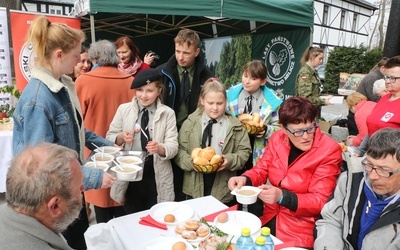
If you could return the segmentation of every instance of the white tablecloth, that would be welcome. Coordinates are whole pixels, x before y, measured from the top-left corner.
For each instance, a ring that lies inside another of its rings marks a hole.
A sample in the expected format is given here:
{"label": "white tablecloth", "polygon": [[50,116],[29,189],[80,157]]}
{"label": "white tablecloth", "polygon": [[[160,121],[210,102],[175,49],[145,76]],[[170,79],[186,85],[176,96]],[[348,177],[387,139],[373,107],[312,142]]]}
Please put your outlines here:
{"label": "white tablecloth", "polygon": [[0,193],[4,193],[6,190],[6,176],[10,161],[11,161],[12,157],[12,131],[0,131]]}
{"label": "white tablecloth", "polygon": [[[85,233],[85,239],[89,250],[94,249],[110,250],[115,249],[140,250],[148,241],[163,236],[176,236],[175,231],[174,232],[175,226],[168,226],[168,230],[164,230],[139,224],[140,218],[149,214],[149,210],[144,211],[117,218],[111,220],[107,223],[101,223],[90,226],[88,230]],[[194,209],[195,214],[200,218],[227,208],[228,207],[210,195],[205,197],[183,201]],[[283,243],[274,237],[274,241],[277,243]]]}

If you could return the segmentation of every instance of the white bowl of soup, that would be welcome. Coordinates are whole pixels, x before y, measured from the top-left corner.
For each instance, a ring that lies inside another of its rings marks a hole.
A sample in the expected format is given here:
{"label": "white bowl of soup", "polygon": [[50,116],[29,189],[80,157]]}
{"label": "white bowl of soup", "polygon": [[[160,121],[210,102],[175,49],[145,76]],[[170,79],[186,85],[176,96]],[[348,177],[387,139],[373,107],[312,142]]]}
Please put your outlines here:
{"label": "white bowl of soup", "polygon": [[106,163],[102,162],[96,162],[90,161],[85,164],[85,167],[92,168],[96,168],[101,169],[106,172],[110,166]]}
{"label": "white bowl of soup", "polygon": [[142,167],[135,165],[131,164],[127,164],[121,163],[123,164],[120,164],[121,169],[117,166],[112,167],[111,170],[115,172],[118,180],[127,181],[134,181],[138,180],[139,176],[139,172],[142,171]]}
{"label": "white bowl of soup", "polygon": [[105,146],[97,148],[94,151],[97,153],[101,152],[110,154],[114,156],[121,150],[121,148],[112,146]]}
{"label": "white bowl of soup", "polygon": [[113,161],[114,157],[112,154],[104,153],[95,153],[91,158],[92,161],[101,162],[101,163],[105,163],[109,166],[111,166]]}
{"label": "white bowl of soup", "polygon": [[126,155],[128,156],[120,156],[116,158],[117,162],[121,164],[129,164],[138,165],[142,163],[143,163],[142,159],[136,156],[130,155]]}
{"label": "white bowl of soup", "polygon": [[239,189],[235,188],[237,189],[232,190],[231,194],[236,196],[237,202],[243,204],[252,204],[256,202],[258,195],[261,191],[262,190],[257,187],[249,186],[244,186]]}

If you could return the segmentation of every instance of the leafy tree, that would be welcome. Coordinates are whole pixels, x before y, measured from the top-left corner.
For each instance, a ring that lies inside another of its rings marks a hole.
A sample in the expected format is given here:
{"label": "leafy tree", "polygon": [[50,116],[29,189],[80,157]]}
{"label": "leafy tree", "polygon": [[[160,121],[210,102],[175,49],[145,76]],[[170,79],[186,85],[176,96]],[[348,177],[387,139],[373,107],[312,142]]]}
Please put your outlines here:
{"label": "leafy tree", "polygon": [[225,84],[226,87],[229,87],[241,81],[242,70],[245,64],[251,60],[251,35],[242,35],[240,36],[236,36],[232,38],[231,42],[225,42],[223,45],[220,57],[219,63],[215,66],[217,75],[220,82]]}
{"label": "leafy tree", "polygon": [[358,47],[336,47],[330,52],[327,64],[326,63],[325,74],[324,92],[333,93],[337,93],[339,83],[340,79],[340,72],[346,72],[350,74],[355,73],[359,73],[366,74],[381,60],[382,56],[382,49],[374,49],[370,51],[367,51],[367,48],[362,45]]}

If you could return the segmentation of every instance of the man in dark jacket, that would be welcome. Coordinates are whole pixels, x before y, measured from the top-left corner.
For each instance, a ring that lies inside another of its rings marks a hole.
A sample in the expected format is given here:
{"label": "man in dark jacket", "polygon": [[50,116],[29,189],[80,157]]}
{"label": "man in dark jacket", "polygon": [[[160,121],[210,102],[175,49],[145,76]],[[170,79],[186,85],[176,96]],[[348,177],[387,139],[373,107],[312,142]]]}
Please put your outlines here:
{"label": "man in dark jacket", "polygon": [[164,93],[163,100],[164,104],[174,109],[177,117],[178,130],[189,114],[195,111],[199,97],[201,88],[205,81],[213,75],[205,65],[204,61],[200,55],[200,39],[198,35],[194,30],[185,29],[180,31],[174,40],[175,44],[175,54],[164,64],[158,67],[161,71],[163,75],[163,82],[166,88]]}
{"label": "man in dark jacket", "polygon": [[369,101],[377,102],[380,98],[381,97],[373,93],[373,86],[375,81],[381,79],[383,79],[383,74],[384,66],[388,59],[389,58],[383,57],[378,63],[361,81],[356,91],[366,96]]}
{"label": "man in dark jacket", "polygon": [[[205,81],[213,75],[205,65],[203,60],[200,55],[200,39],[198,35],[195,31],[189,29],[185,29],[180,31],[174,39],[175,45],[175,54],[164,64],[158,67],[161,71],[163,75],[162,81],[163,81],[165,88],[162,102],[174,110],[177,118],[178,131],[185,119],[196,109],[201,89]],[[175,198],[178,201],[185,199],[182,192],[183,172],[177,165],[173,163]]]}

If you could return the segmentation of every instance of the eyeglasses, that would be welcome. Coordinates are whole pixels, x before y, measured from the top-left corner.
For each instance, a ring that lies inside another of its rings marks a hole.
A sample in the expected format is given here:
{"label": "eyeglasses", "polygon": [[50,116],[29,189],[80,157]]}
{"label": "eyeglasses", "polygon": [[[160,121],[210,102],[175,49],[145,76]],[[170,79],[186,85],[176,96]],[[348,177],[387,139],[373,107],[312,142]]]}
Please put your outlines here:
{"label": "eyeglasses", "polygon": [[391,76],[387,75],[383,75],[385,76],[383,77],[385,81],[389,81],[391,83],[395,83],[397,79],[400,79],[400,77]]}
{"label": "eyeglasses", "polygon": [[377,168],[372,165],[367,159],[364,159],[361,163],[365,170],[366,170],[369,172],[371,172],[373,170],[380,176],[386,178],[388,178],[397,173],[400,172],[400,168],[393,171],[387,171],[380,168]]}
{"label": "eyeglasses", "polygon": [[307,134],[311,134],[315,133],[315,132],[318,127],[318,125],[314,125],[310,127],[307,127],[309,128],[293,131],[292,131],[286,126],[285,125],[285,129],[291,133],[294,137],[302,137],[305,131]]}

